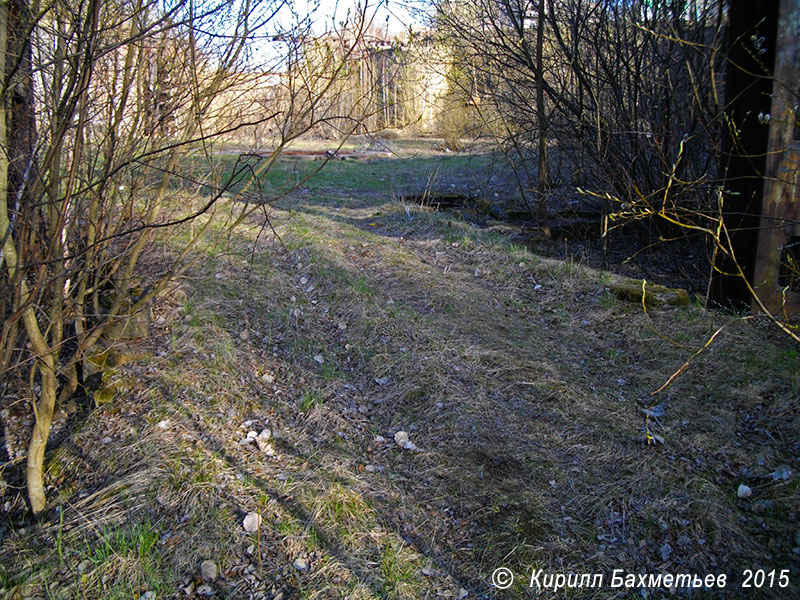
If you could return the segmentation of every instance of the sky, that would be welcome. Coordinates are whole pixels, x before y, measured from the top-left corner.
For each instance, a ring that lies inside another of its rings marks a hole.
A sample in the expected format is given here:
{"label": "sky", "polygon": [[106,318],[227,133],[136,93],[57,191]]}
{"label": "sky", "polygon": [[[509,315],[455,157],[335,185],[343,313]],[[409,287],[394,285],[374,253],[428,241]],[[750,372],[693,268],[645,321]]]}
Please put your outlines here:
{"label": "sky", "polygon": [[[376,27],[388,28],[389,33],[395,34],[408,30],[410,25],[417,29],[422,28],[419,20],[412,15],[411,3],[406,0],[367,0],[368,15],[373,16],[373,23]],[[322,31],[325,26],[330,27],[334,22],[338,24],[345,19],[348,9],[353,10],[357,0],[298,0],[298,8],[302,8],[304,3],[308,11],[313,13],[316,22],[315,31]],[[364,0],[359,3],[364,6]]]}

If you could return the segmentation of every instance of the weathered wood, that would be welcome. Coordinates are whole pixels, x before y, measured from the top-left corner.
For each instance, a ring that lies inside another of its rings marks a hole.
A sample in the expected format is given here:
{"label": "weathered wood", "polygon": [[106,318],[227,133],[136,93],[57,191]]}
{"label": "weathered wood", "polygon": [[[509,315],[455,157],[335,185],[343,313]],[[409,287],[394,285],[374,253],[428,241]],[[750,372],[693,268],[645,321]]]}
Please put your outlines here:
{"label": "weathered wood", "polygon": [[[734,257],[725,252],[717,252],[709,290],[710,300],[719,305],[738,308],[749,307],[752,299],[748,282],[752,283],[758,242],[758,231],[761,216],[763,180],[768,139],[768,129],[758,115],[768,113],[771,108],[770,95],[772,91],[778,10],[778,2],[754,2],[750,0],[731,0],[729,8],[729,37],[731,44],[729,49],[725,83],[726,103],[722,134],[721,170],[725,191],[723,209],[723,219],[730,238],[730,246]],[[722,243],[727,246],[727,241],[723,235]]]}
{"label": "weathered wood", "polygon": [[[761,301],[770,312],[782,312],[800,314],[800,294],[798,290],[782,289],[788,285],[780,279],[780,264],[788,244],[798,241],[800,234],[800,138],[797,110],[800,96],[800,0],[781,0],[775,70],[769,126],[769,138],[763,190],[763,205],[754,280],[755,287]],[[753,309],[759,308],[754,300]]]}

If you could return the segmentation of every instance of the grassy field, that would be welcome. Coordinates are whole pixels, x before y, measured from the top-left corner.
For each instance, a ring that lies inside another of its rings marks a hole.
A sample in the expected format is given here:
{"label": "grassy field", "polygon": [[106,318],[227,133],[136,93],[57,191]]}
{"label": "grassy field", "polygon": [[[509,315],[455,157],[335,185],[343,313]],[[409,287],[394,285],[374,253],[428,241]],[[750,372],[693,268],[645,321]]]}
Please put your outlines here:
{"label": "grassy field", "polygon": [[[611,589],[612,572],[727,574],[727,588],[676,592],[677,597],[730,598],[797,598],[800,581],[798,467],[800,368],[798,349],[757,319],[745,320],[691,306],[647,310],[617,298],[606,289],[616,276],[577,263],[535,256],[500,233],[399,199],[404,192],[424,190],[433,174],[445,187],[492,176],[487,158],[443,155],[369,162],[333,162],[300,189],[230,233],[224,229],[225,205],[213,216],[216,235],[196,250],[194,266],[175,292],[156,307],[153,337],[119,348],[115,368],[104,382],[116,391],[112,400],[77,416],[71,436],[49,455],[52,509],[41,524],[15,522],[0,543],[0,585],[9,598],[239,598],[288,599],[559,598],[673,598],[668,589]],[[538,592],[530,575],[541,568],[545,574],[603,574],[603,587]],[[744,569],[789,569],[790,587],[742,591]],[[273,190],[319,166],[311,161],[286,161],[263,182]],[[725,329],[664,393],[651,396],[721,326]],[[492,573],[503,566],[516,577],[506,590],[493,585]],[[242,521],[249,512],[261,516],[260,530],[247,532]],[[219,574],[203,582],[200,562],[213,561]],[[647,444],[645,426],[664,443]],[[736,496],[741,483],[753,490],[747,499]],[[409,436],[405,449],[394,440],[399,431]],[[246,440],[269,428],[259,441]]]}

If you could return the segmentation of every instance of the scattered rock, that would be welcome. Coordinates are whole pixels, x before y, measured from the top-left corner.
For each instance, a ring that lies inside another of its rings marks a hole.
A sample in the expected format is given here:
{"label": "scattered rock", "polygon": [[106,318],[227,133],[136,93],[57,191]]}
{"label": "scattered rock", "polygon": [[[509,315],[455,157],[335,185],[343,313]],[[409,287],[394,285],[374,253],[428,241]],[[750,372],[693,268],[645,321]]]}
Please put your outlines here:
{"label": "scattered rock", "polygon": [[394,438],[395,442],[398,446],[403,447],[405,443],[409,442],[409,437],[407,432],[401,430],[395,433]]}
{"label": "scattered rock", "polygon": [[388,383],[390,378],[389,379],[389,375],[381,378],[375,378],[375,382],[379,385],[382,386]]}
{"label": "scattered rock", "polygon": [[209,597],[214,595],[214,591],[212,587],[207,584],[202,584],[196,590],[198,595]]}
{"label": "scattered rock", "polygon": [[784,464],[778,466],[775,471],[770,474],[773,480],[773,481],[786,480],[790,479],[792,476],[792,472],[791,468]]}
{"label": "scattered rock", "polygon": [[247,341],[249,337],[249,334],[247,330],[243,330],[239,335],[240,340],[245,341]]}
{"label": "scattered rock", "polygon": [[266,372],[261,376],[261,380],[265,383],[270,384],[274,383],[275,379],[274,375],[268,372]]}
{"label": "scattered rock", "polygon": [[320,354],[314,355],[314,362],[315,360],[318,364],[322,364],[324,361],[324,359],[322,355]]}
{"label": "scattered rock", "polygon": [[434,574],[434,570],[430,567],[428,566],[424,566],[421,571],[423,575],[430,577]]}
{"label": "scattered rock", "polygon": [[338,324],[338,329],[340,330],[344,330],[347,328],[347,324],[345,322],[341,321]]}
{"label": "scattered rock", "polygon": [[201,570],[201,576],[204,582],[213,582],[217,579],[218,575],[218,570],[216,565],[213,561],[209,560],[202,561],[200,566]]}
{"label": "scattered rock", "polygon": [[377,469],[376,465],[368,464],[363,468],[368,472],[375,472]]}
{"label": "scattered rock", "polygon": [[249,512],[245,517],[243,521],[243,526],[245,530],[249,533],[253,533],[257,532],[260,528],[261,522],[261,518],[259,514],[255,512]]}
{"label": "scattered rock", "polygon": [[271,445],[272,433],[270,429],[266,428],[261,430],[255,440],[258,446],[261,451],[266,452],[271,449]]}
{"label": "scattered rock", "polygon": [[303,572],[307,570],[308,568],[308,561],[303,558],[299,558],[294,561],[293,565],[296,570]]}
{"label": "scattered rock", "polygon": [[663,561],[667,561],[673,552],[672,548],[669,543],[664,543],[660,549],[660,555]]}
{"label": "scattered rock", "polygon": [[163,420],[158,422],[157,426],[158,428],[163,430],[168,428],[170,423],[169,424],[169,420]]}
{"label": "scattered rock", "polygon": [[378,443],[386,443],[386,441],[387,441],[385,437],[378,435],[375,437],[375,441]]}
{"label": "scattered rock", "polygon": [[147,591],[142,594],[139,598],[141,600],[156,600],[156,593],[153,591]]}
{"label": "scattered rock", "polygon": [[748,485],[740,484],[737,491],[737,496],[743,499],[748,498],[752,496],[752,490]]}
{"label": "scattered rock", "polygon": [[407,432],[403,431],[399,431],[395,434],[394,438],[397,445],[406,450],[414,451],[419,450],[414,443],[410,441],[409,437]]}
{"label": "scattered rock", "polygon": [[460,588],[458,592],[458,600],[463,600],[463,599],[468,597],[468,592],[465,588]]}

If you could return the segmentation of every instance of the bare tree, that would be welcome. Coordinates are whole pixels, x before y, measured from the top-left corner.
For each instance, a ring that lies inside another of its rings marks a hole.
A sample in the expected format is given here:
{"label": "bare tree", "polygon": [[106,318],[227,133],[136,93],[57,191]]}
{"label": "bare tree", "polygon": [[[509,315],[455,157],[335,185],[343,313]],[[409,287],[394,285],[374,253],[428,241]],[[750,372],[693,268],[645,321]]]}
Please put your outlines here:
{"label": "bare tree", "polygon": [[[32,3],[18,0],[0,5],[0,64],[5,65],[0,110],[0,228],[3,305],[0,353],[4,378],[15,374],[26,386],[34,422],[26,457],[28,494],[33,512],[39,515],[46,507],[43,466],[54,410],[81,386],[81,366],[92,348],[147,307],[186,266],[186,258],[211,221],[193,229],[188,241],[174,252],[158,277],[142,278],[139,269],[166,230],[214,210],[215,203],[234,185],[240,201],[234,224],[271,199],[258,195],[257,178],[272,167],[283,146],[321,122],[339,122],[344,134],[355,129],[350,114],[336,114],[329,96],[344,58],[340,57],[323,78],[307,68],[305,77],[297,77],[266,41],[290,38],[297,58],[311,33],[308,22],[294,14],[285,0],[181,0],[166,4],[150,0]],[[278,135],[252,165],[238,162],[231,172],[219,173],[213,145],[266,124]],[[210,177],[188,175],[180,170],[187,160],[209,164]],[[285,94],[266,93],[277,85]]]}

